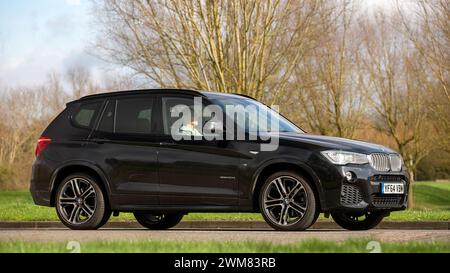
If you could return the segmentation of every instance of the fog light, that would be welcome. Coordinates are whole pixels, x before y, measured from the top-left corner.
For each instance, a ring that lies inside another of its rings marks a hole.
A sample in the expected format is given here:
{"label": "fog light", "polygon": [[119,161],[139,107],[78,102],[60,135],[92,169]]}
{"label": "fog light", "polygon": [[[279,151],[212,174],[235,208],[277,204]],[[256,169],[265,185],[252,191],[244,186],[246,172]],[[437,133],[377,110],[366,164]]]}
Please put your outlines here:
{"label": "fog light", "polygon": [[346,179],[348,180],[346,181],[352,182],[354,180],[355,176],[353,173],[354,172],[348,171],[346,173],[345,171],[345,175],[344,173]]}

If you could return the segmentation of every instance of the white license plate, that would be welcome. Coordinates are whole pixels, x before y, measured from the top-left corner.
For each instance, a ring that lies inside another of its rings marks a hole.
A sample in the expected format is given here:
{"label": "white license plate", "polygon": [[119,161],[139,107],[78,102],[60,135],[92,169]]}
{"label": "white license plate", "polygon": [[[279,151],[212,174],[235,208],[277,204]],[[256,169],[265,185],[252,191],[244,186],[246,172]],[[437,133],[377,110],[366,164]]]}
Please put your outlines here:
{"label": "white license plate", "polygon": [[404,192],[404,185],[401,183],[381,183],[381,190],[382,194],[403,194]]}

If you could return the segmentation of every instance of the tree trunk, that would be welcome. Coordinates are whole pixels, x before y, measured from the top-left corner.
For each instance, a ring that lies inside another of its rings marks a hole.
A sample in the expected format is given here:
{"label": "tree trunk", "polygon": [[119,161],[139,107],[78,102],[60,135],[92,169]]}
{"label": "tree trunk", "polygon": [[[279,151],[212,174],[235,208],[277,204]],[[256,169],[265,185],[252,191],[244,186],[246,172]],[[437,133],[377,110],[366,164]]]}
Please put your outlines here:
{"label": "tree trunk", "polygon": [[409,172],[410,182],[409,182],[408,199],[408,205],[407,203],[408,209],[412,209],[414,205],[413,192],[414,173],[411,169]]}

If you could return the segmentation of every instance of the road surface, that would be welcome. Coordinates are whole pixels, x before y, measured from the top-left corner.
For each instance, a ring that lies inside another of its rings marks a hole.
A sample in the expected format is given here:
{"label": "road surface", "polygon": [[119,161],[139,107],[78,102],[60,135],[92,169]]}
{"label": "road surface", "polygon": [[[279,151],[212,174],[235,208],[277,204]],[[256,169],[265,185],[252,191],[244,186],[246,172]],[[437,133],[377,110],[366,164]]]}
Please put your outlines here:
{"label": "road surface", "polygon": [[283,232],[267,230],[219,229],[175,229],[160,231],[154,231],[143,229],[104,229],[93,231],[76,231],[65,229],[6,229],[0,230],[0,241],[60,242],[73,241],[78,241],[82,242],[91,241],[124,240],[163,240],[186,241],[246,241],[250,240],[255,241],[264,241],[281,244],[298,242],[307,239],[316,239],[334,241],[341,241],[349,239],[356,239],[365,238],[387,242],[430,241],[441,241],[450,242],[450,230],[385,230],[377,229],[366,231],[322,230],[311,230],[299,232]]}

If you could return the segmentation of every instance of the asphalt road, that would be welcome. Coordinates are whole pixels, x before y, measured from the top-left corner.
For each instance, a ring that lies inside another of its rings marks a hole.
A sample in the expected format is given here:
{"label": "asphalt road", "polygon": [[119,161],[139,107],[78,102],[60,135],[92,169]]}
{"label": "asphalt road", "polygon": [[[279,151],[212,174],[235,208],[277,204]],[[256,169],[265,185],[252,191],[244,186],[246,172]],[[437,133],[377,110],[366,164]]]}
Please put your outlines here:
{"label": "asphalt road", "polygon": [[104,229],[93,231],[74,231],[66,229],[10,229],[6,230],[0,230],[0,241],[27,241],[40,242],[93,241],[120,240],[164,240],[187,241],[244,241],[248,240],[257,241],[266,241],[276,243],[291,243],[313,238],[322,240],[339,241],[350,239],[367,238],[387,242],[428,241],[443,241],[450,242],[450,230],[383,230],[377,229],[365,231],[325,230],[311,230],[299,232],[285,232],[262,230],[223,229],[219,230],[215,229],[175,229],[160,231],[154,231],[143,229]]}

